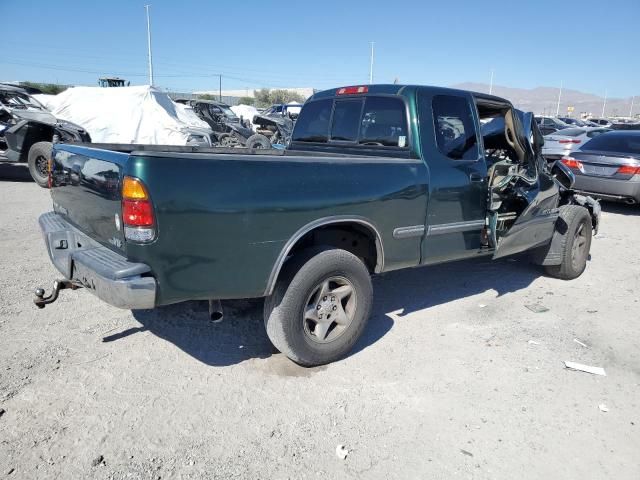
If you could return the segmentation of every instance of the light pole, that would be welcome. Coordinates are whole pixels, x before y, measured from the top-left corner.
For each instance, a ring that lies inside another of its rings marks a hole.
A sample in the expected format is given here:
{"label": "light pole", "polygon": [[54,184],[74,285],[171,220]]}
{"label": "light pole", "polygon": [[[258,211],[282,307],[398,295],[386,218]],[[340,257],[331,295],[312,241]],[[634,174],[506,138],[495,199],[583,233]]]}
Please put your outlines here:
{"label": "light pole", "polygon": [[147,25],[147,29],[148,51],[148,60],[149,78],[149,82],[152,87],[154,83],[153,74],[152,56],[151,43],[150,18],[149,11],[150,5],[145,5]]}
{"label": "light pole", "polygon": [[494,75],[494,71],[493,69],[491,70],[490,83],[489,94],[492,94],[493,84]]}
{"label": "light pole", "polygon": [[563,82],[561,80],[560,88],[558,96],[556,112],[556,117],[558,117],[559,116],[560,106],[561,95],[562,93]]}
{"label": "light pole", "polygon": [[607,90],[605,90],[605,94],[603,104],[602,113],[601,117],[605,118],[605,110],[607,98]]}
{"label": "light pole", "polygon": [[372,40],[371,44],[370,63],[370,65],[369,84],[373,84],[373,75],[374,55],[374,43]]}
{"label": "light pole", "polygon": [[631,102],[629,117],[632,118],[633,118],[632,113],[634,104],[635,96],[633,96]]}

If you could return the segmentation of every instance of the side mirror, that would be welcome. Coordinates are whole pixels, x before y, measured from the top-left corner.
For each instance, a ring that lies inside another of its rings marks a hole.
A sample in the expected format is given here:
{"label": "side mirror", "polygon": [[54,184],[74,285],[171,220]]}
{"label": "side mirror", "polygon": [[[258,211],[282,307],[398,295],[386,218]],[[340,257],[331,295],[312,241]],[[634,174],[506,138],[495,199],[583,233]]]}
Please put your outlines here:
{"label": "side mirror", "polygon": [[575,182],[575,176],[569,167],[568,167],[558,160],[559,161],[555,161],[551,168],[551,173],[558,183],[567,189],[572,189]]}

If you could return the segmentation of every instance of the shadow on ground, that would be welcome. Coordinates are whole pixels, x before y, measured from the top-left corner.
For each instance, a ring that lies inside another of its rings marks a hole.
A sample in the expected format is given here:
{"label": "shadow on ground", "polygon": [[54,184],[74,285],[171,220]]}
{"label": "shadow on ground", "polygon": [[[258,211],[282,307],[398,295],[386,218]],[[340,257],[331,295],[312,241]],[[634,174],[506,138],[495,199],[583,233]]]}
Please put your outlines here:
{"label": "shadow on ground", "polygon": [[28,167],[26,164],[7,163],[0,161],[0,181],[4,181],[6,180],[11,181],[30,182],[34,182],[29,172]]}
{"label": "shadow on ground", "polygon": [[600,201],[603,213],[604,212],[616,214],[625,215],[640,216],[640,205],[630,205],[622,203],[606,202]]}
{"label": "shadow on ground", "polygon": [[[480,259],[387,273],[374,279],[375,298],[372,315],[365,332],[349,355],[354,355],[377,342],[393,327],[393,321],[389,313],[403,311],[392,316],[397,319],[410,313],[426,309],[452,301],[494,290],[499,296],[526,288],[541,274],[541,269],[528,263],[525,258],[493,262],[487,259]],[[155,309],[134,311],[133,315],[142,325],[104,338],[103,342],[111,342],[141,331],[149,331],[171,343],[198,360],[210,366],[228,366],[254,358],[267,358],[276,353],[266,335],[263,323],[261,300],[225,301],[225,320],[217,324],[208,321],[207,302],[188,302]]]}

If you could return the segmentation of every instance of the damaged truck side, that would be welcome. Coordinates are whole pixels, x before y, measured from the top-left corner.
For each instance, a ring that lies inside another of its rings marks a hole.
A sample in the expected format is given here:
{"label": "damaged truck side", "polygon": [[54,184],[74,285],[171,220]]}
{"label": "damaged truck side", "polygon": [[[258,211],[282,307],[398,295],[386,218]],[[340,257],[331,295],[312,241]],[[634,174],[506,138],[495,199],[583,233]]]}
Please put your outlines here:
{"label": "damaged truck side", "polygon": [[286,151],[121,145],[55,145],[50,183],[54,210],[41,216],[40,223],[50,258],[63,276],[49,296],[38,288],[35,301],[40,308],[55,300],[60,289],[84,287],[111,305],[128,309],[149,308],[189,300],[209,300],[213,317],[221,315],[220,299],[264,297],[265,330],[273,344],[295,362],[308,366],[329,363],[347,354],[363,332],[372,307],[371,274],[480,256],[504,257],[525,251],[552,276],[573,280],[585,270],[593,232],[597,232],[601,208],[596,200],[573,193],[571,172],[559,164],[550,168],[540,154],[543,140],[531,115],[519,112],[506,99],[465,91],[421,86],[373,85],[339,88],[317,93],[304,104]]}

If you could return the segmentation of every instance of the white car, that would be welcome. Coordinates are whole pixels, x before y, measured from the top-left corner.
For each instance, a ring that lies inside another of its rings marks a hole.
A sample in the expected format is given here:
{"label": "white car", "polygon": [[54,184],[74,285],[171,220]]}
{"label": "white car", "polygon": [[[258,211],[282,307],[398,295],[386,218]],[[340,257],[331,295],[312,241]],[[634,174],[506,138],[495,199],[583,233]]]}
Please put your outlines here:
{"label": "white car", "polygon": [[611,131],[611,129],[600,127],[590,127],[586,128],[570,128],[561,130],[555,133],[549,134],[544,136],[544,144],[542,150],[542,155],[548,160],[557,160],[569,154],[580,147],[589,140],[605,132]]}

